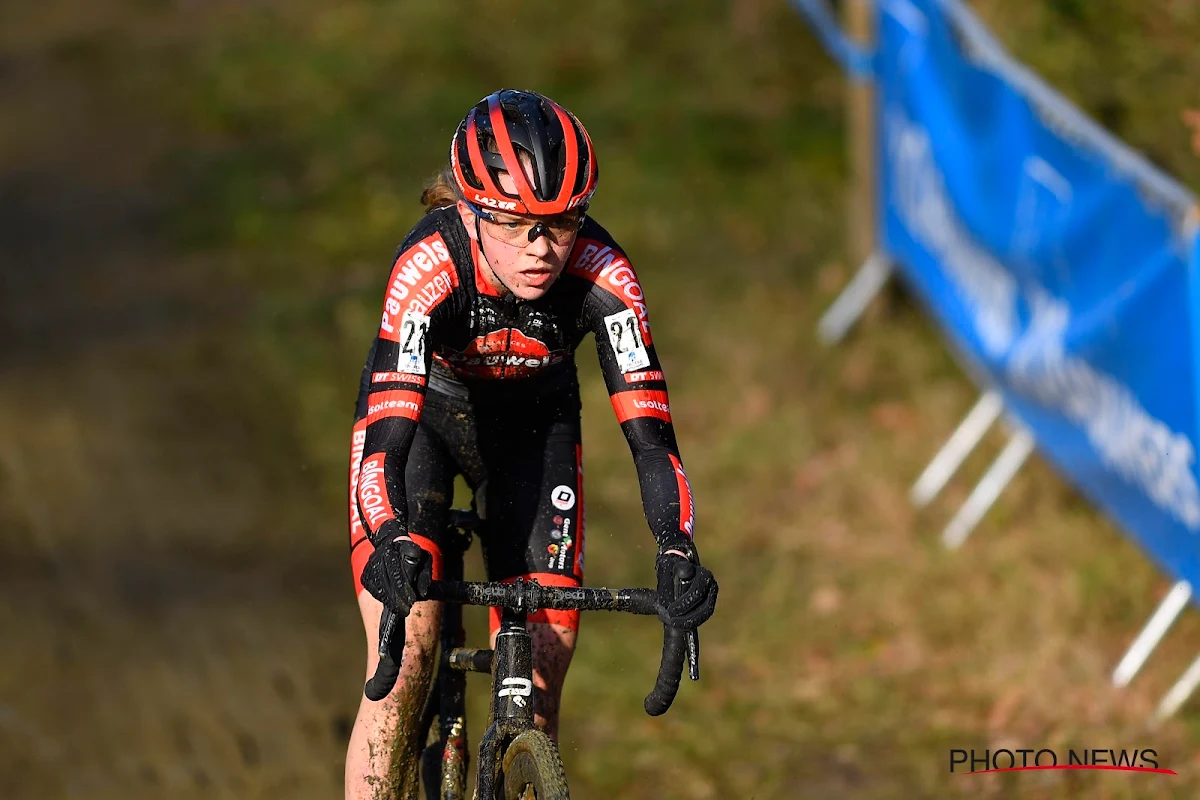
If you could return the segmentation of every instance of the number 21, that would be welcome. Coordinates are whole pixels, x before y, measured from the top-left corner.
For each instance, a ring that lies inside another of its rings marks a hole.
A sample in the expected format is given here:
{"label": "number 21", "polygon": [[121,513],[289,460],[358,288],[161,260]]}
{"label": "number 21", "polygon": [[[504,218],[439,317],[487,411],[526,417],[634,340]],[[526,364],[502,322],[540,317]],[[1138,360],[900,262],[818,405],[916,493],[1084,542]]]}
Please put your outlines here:
{"label": "number 21", "polygon": [[[426,325],[410,319],[405,321],[405,340],[402,349],[404,353],[421,355],[423,349],[423,342],[426,329]],[[414,336],[418,338],[414,344]]]}
{"label": "number 21", "polygon": [[632,345],[627,348],[622,346],[625,329],[619,319],[612,322],[610,328],[614,341],[614,347],[617,352],[622,353],[638,348],[641,344],[638,334],[636,320],[631,316],[626,321],[629,334],[632,340]]}

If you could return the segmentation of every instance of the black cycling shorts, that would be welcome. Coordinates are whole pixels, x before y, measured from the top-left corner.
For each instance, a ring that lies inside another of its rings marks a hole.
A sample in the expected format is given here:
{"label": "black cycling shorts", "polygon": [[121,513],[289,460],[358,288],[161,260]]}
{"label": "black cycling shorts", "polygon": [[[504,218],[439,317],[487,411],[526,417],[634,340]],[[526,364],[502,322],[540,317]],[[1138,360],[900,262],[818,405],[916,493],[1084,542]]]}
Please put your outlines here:
{"label": "black cycling shorts", "polygon": [[[584,556],[584,529],[580,413],[578,387],[569,385],[557,391],[534,395],[507,391],[469,397],[454,397],[429,388],[407,463],[405,475],[410,533],[429,540],[441,550],[447,514],[452,502],[454,477],[462,475],[474,493],[474,507],[485,523],[479,534],[488,580],[499,581],[534,575],[543,584],[573,586],[582,583]],[[357,591],[363,590],[358,577],[373,547],[362,535],[365,528],[354,526],[358,510],[352,506],[352,563]],[[578,612],[542,611],[531,616],[532,621],[551,621],[577,630]]]}

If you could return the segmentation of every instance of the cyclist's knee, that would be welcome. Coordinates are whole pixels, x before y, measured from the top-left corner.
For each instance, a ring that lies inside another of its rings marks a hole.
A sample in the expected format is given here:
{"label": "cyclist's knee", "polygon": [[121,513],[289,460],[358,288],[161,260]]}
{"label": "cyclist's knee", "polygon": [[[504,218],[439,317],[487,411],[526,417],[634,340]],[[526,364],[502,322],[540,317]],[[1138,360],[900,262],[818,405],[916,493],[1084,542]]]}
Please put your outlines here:
{"label": "cyclist's knee", "polygon": [[575,628],[553,622],[546,623],[538,622],[530,622],[527,627],[531,637],[536,669],[557,674],[565,674],[573,655],[578,634]]}

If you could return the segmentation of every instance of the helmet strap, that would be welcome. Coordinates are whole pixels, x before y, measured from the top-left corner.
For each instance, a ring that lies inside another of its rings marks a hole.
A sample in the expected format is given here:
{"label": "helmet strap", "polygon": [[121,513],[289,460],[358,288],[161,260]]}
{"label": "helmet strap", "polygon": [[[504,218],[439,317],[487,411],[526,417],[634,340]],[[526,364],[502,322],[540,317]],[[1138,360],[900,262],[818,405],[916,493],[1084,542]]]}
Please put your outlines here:
{"label": "helmet strap", "polygon": [[516,296],[512,289],[504,282],[492,267],[489,260],[486,255],[480,225],[480,217],[482,216],[477,213],[475,217],[476,238],[478,242],[479,252],[484,261],[485,265],[492,276],[508,293],[509,297],[516,298]]}

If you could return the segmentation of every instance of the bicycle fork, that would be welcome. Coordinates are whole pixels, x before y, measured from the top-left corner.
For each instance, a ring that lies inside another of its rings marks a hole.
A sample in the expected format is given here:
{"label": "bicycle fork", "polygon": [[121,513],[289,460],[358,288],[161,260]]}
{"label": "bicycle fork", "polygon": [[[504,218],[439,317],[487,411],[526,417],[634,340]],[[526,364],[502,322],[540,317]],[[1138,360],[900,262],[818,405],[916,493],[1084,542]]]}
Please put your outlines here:
{"label": "bicycle fork", "polygon": [[493,693],[490,725],[480,741],[477,798],[493,798],[501,766],[500,760],[505,746],[517,734],[534,728],[534,698],[532,652],[532,640],[526,628],[526,615],[504,610],[494,649],[492,679]]}

